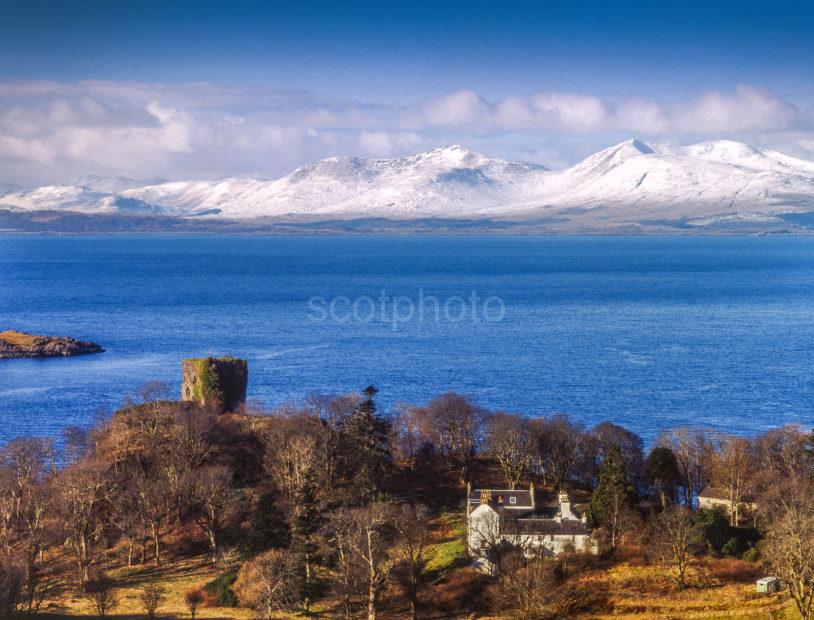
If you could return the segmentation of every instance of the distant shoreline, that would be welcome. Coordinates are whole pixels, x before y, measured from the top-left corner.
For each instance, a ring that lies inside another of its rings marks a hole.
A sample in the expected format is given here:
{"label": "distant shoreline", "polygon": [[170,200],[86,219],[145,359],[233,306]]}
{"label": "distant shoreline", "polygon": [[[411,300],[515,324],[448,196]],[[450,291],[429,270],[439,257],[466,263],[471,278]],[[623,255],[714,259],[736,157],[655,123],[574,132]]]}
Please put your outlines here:
{"label": "distant shoreline", "polygon": [[408,220],[382,218],[316,219],[210,220],[164,216],[101,214],[92,215],[68,211],[17,212],[0,209],[0,235],[72,235],[95,234],[101,235],[140,234],[288,236],[299,235],[334,236],[369,235],[398,236],[541,236],[564,237],[683,237],[793,235],[814,235],[814,226],[809,227],[804,217],[801,222],[768,223],[760,226],[738,222],[717,223],[706,226],[692,225],[680,220],[636,223],[598,228],[570,228],[567,221],[532,220],[528,221],[424,218]]}

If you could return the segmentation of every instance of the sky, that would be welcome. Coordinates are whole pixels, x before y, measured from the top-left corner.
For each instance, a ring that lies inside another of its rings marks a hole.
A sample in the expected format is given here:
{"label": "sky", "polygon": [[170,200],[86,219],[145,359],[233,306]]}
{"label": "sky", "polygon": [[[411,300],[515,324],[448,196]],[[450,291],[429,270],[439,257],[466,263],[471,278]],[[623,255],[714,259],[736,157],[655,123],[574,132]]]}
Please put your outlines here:
{"label": "sky", "polygon": [[0,181],[25,184],[64,183],[87,174],[180,179],[237,176],[277,177],[304,163],[329,156],[395,157],[457,142],[491,156],[565,167],[601,148],[634,136],[646,142],[688,143],[727,137],[814,160],[814,2],[701,2],[509,2],[349,2],[78,1],[0,0]]}

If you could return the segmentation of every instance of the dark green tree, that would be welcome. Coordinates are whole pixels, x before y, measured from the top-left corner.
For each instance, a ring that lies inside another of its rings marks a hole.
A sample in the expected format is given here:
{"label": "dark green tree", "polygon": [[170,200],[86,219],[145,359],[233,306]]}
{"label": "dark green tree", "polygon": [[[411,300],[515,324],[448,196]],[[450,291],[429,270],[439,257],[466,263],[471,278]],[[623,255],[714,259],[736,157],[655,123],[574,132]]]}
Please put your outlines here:
{"label": "dark green tree", "polygon": [[646,481],[650,487],[659,497],[662,509],[666,508],[669,503],[675,503],[678,489],[681,483],[681,476],[675,455],[671,449],[666,447],[657,447],[650,451],[645,463],[645,475]]}
{"label": "dark green tree", "polygon": [[276,503],[274,493],[264,493],[258,500],[257,505],[251,517],[251,527],[248,542],[250,550],[256,554],[274,548],[287,548],[290,543],[290,531],[283,512]]}
{"label": "dark green tree", "polygon": [[610,548],[616,548],[638,498],[634,487],[629,480],[619,446],[611,446],[605,454],[598,476],[598,484],[592,496],[590,507],[590,516],[592,523],[596,526],[603,527],[608,532]]}
{"label": "dark green tree", "polygon": [[723,508],[718,507],[714,509],[700,509],[695,513],[694,520],[694,526],[697,533],[698,540],[703,542],[709,551],[719,553],[727,542],[731,537],[732,529],[729,524],[729,520]]}
{"label": "dark green tree", "polygon": [[353,489],[359,500],[368,501],[375,497],[382,489],[392,466],[392,456],[390,446],[390,433],[391,429],[389,421],[378,414],[374,398],[378,390],[371,385],[364,389],[364,397],[351,416],[343,432],[343,451]]}
{"label": "dark green tree", "polygon": [[317,485],[311,473],[308,478],[297,492],[291,518],[291,550],[295,557],[301,571],[300,590],[300,598],[307,611],[312,600],[318,595],[320,585],[314,568],[319,561],[318,553],[317,536],[323,522],[321,509],[317,496]]}

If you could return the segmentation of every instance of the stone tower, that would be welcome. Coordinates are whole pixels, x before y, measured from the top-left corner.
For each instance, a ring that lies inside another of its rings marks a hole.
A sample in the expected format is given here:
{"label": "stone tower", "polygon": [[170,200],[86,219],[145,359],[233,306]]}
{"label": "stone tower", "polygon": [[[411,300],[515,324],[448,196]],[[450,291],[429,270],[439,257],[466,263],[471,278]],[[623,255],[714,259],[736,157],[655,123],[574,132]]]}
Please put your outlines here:
{"label": "stone tower", "polygon": [[248,376],[247,360],[228,357],[208,357],[202,358],[185,359],[182,363],[182,400],[196,402],[202,405],[212,407],[220,413],[234,411],[245,402]]}

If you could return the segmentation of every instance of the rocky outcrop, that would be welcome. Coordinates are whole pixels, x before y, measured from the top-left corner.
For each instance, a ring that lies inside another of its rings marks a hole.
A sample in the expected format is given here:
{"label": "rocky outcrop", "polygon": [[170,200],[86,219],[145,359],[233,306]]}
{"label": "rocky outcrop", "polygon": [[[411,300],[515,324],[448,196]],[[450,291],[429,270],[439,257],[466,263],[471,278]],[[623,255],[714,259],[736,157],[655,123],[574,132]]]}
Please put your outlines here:
{"label": "rocky outcrop", "polygon": [[182,360],[182,400],[196,402],[204,406],[213,408],[220,413],[236,410],[245,402],[248,376],[247,361],[230,357],[207,357]]}
{"label": "rocky outcrop", "polygon": [[65,337],[37,336],[13,330],[0,331],[0,359],[21,358],[39,358],[73,356],[104,352],[104,348],[94,342],[82,341]]}

